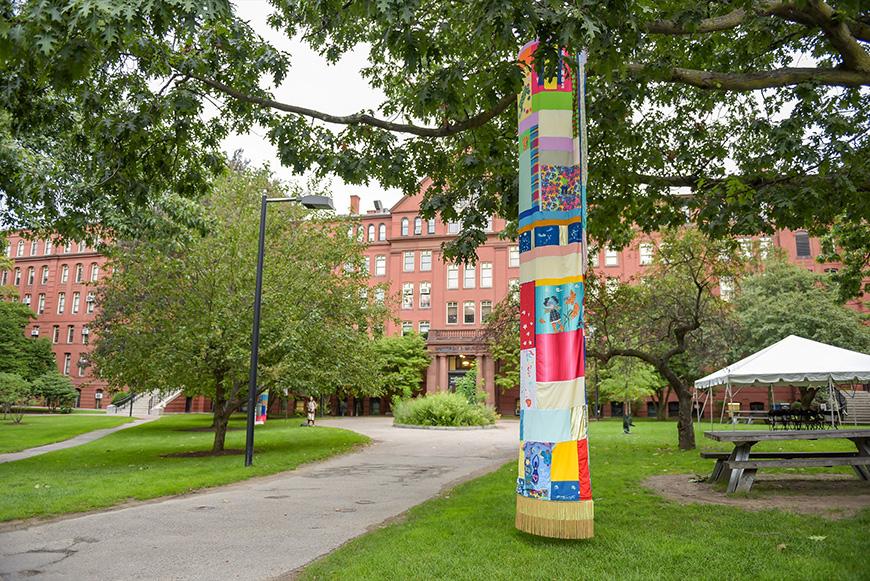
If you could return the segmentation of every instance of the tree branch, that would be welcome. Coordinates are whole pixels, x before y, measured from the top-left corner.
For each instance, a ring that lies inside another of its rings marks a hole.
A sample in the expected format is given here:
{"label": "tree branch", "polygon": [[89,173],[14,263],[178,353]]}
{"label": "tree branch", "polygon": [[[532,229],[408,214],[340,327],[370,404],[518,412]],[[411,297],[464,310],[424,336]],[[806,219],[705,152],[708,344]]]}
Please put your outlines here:
{"label": "tree branch", "polygon": [[769,88],[791,86],[808,82],[822,85],[858,88],[870,84],[870,71],[848,70],[836,68],[786,68],[745,73],[727,73],[674,67],[669,69],[659,69],[636,63],[629,63],[627,69],[631,75],[663,82],[681,83],[707,90],[740,91],[751,91]]}
{"label": "tree branch", "polygon": [[843,58],[843,65],[848,69],[870,73],[870,56],[853,35],[845,19],[836,14],[834,10],[825,2],[818,0],[810,0],[807,5],[808,14],[821,28],[825,36],[833,47]]}
{"label": "tree branch", "polygon": [[489,121],[516,103],[516,95],[510,94],[501,98],[492,109],[480,113],[463,121],[438,127],[426,127],[383,120],[367,114],[360,113],[343,116],[337,116],[304,107],[284,103],[268,98],[250,95],[237,90],[219,81],[199,76],[190,76],[206,85],[231,97],[241,101],[320,120],[325,122],[346,125],[367,125],[394,132],[407,133],[424,137],[446,137],[485,125]]}
{"label": "tree branch", "polygon": [[653,34],[684,35],[697,33],[701,34],[725,30],[737,27],[745,21],[748,14],[744,9],[737,9],[720,16],[704,19],[698,22],[693,27],[688,28],[670,19],[665,19],[646,23],[643,27],[643,31]]}

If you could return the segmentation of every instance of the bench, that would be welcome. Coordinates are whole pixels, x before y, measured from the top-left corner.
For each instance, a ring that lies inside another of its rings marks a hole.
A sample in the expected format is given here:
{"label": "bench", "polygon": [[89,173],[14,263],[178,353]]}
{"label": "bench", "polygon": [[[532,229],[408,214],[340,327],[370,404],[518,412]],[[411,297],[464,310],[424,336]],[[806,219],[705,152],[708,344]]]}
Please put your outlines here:
{"label": "bench", "polygon": [[[704,432],[705,437],[720,442],[731,442],[734,446],[732,453],[718,452],[701,452],[701,458],[716,459],[716,464],[709,480],[716,481],[724,478],[728,479],[727,493],[739,491],[747,492],[751,489],[757,470],[764,468],[789,468],[851,466],[861,480],[870,481],[870,429],[853,429],[823,430],[784,430],[767,432],[748,430]],[[757,443],[767,441],[786,441],[825,440],[827,439],[848,439],[856,446],[856,452],[813,452],[809,451],[795,452],[772,452],[752,453],[751,448]]]}
{"label": "bench", "polygon": [[[803,459],[826,458],[849,458],[857,456],[857,452],[756,452],[750,454],[749,459]],[[707,481],[714,482],[720,480],[725,470],[727,462],[732,454],[728,452],[701,452],[700,457],[706,459],[715,459],[716,461],[710,477]],[[733,466],[729,466],[729,471]]]}
{"label": "bench", "polygon": [[758,469],[767,468],[787,468],[852,466],[861,478],[866,480],[867,471],[870,466],[870,457],[863,457],[853,454],[852,456],[834,457],[805,457],[762,460],[754,459],[752,454],[749,460],[727,460],[722,464],[730,470],[742,470],[742,475],[736,488],[736,492],[749,492],[754,481]]}

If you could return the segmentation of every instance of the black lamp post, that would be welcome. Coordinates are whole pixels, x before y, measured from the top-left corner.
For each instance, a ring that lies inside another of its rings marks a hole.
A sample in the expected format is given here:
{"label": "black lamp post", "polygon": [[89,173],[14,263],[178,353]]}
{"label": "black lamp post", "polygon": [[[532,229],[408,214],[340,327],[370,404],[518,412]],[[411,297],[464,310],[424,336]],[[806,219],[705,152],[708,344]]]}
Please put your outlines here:
{"label": "black lamp post", "polygon": [[252,334],[252,344],[249,377],[249,383],[245,461],[245,466],[251,466],[253,461],[253,451],[255,410],[257,395],[257,377],[259,334],[263,270],[264,258],[265,232],[267,203],[297,202],[310,209],[334,209],[331,198],[313,195],[296,197],[268,198],[264,193],[261,202],[257,264],[254,304],[254,316]]}

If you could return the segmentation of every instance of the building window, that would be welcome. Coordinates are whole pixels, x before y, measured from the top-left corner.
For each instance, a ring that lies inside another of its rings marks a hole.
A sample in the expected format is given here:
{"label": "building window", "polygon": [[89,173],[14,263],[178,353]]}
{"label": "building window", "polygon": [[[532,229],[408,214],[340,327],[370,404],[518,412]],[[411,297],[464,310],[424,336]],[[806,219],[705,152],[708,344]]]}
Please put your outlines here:
{"label": "building window", "polygon": [[432,270],[432,250],[425,250],[420,252],[420,271],[424,272]]}
{"label": "building window", "polygon": [[5,252],[6,255],[11,258],[12,256],[12,247],[11,242],[7,242]]}
{"label": "building window", "polygon": [[379,304],[383,304],[383,303],[385,299],[385,292],[383,288],[376,288],[375,291],[375,301]]}
{"label": "building window", "polygon": [[401,305],[402,309],[413,309],[414,304],[414,300],[413,296],[414,292],[414,283],[404,283],[402,289],[402,303]]}
{"label": "building window", "polygon": [[31,303],[32,298],[30,293],[28,293],[24,295],[24,297],[22,303],[29,306]]}
{"label": "building window", "polygon": [[14,273],[13,281],[14,286],[19,286],[21,282],[21,269],[19,268],[15,268]]}
{"label": "building window", "polygon": [[464,271],[463,287],[467,289],[475,288],[476,284],[476,268],[474,265],[466,264]]}
{"label": "building window", "polygon": [[595,268],[599,267],[600,262],[599,253],[598,249],[588,252],[588,256],[589,264],[591,267]]}
{"label": "building window", "polygon": [[447,308],[447,317],[446,324],[458,324],[458,302],[447,302],[446,306]]}
{"label": "building window", "polygon": [[493,267],[492,263],[486,262],[481,263],[480,286],[482,288],[492,288],[493,284]]}
{"label": "building window", "polygon": [[772,243],[770,237],[760,237],[758,240],[760,257],[763,259],[767,259],[769,255],[770,250]]}
{"label": "building window", "polygon": [[72,242],[67,242],[64,247],[64,253],[70,253],[72,250]]}
{"label": "building window", "polygon": [[367,237],[369,242],[375,241],[375,226],[372,224],[370,224],[367,229],[368,233]]}
{"label": "building window", "polygon": [[403,253],[403,272],[413,272],[414,270],[415,257],[413,251],[407,251]]}
{"label": "building window", "polygon": [[458,289],[459,287],[458,283],[459,269],[458,265],[447,265],[447,289]]}
{"label": "building window", "polygon": [[385,241],[386,239],[386,226],[384,223],[380,223],[378,229],[378,236],[380,241]]}
{"label": "building window", "polygon": [[747,260],[753,258],[753,243],[752,239],[748,238],[739,238],[738,241],[743,257]]}
{"label": "building window", "polygon": [[508,287],[508,291],[513,293],[514,292],[518,292],[520,287],[519,279],[517,278],[511,278],[513,279],[509,279]]}
{"label": "building window", "polygon": [[418,325],[419,333],[425,338],[427,337],[430,329],[430,321],[420,321]]}
{"label": "building window", "polygon": [[50,240],[46,240],[44,244],[44,255],[51,255],[53,251],[54,244]]}
{"label": "building window", "polygon": [[30,251],[30,255],[32,256],[36,256],[37,255],[38,247],[38,241],[36,240],[32,240],[34,241],[31,241]]}
{"label": "building window", "polygon": [[465,301],[463,305],[463,320],[464,324],[474,324],[476,315],[475,310],[476,310],[474,301]]}
{"label": "building window", "polygon": [[16,256],[20,257],[24,256],[24,252],[25,244],[23,240],[20,240],[17,245],[17,249]]}
{"label": "building window", "polygon": [[7,270],[3,270],[1,275],[0,273],[0,285],[4,286],[7,285],[8,281],[8,274],[9,274]]}
{"label": "building window", "polygon": [[363,272],[368,275],[370,272],[371,261],[371,257],[366,255],[363,259]]}
{"label": "building window", "polygon": [[448,234],[458,234],[459,232],[459,223],[457,222],[448,222],[447,226],[447,230]]}
{"label": "building window", "polygon": [[719,281],[720,291],[720,298],[725,301],[729,301],[733,298],[734,288],[734,280],[730,277],[721,277]]}
{"label": "building window", "polygon": [[33,285],[35,278],[35,271],[34,267],[29,267],[27,273],[27,285]]}
{"label": "building window", "polygon": [[764,411],[765,407],[765,406],[764,402],[750,402],[749,407],[750,411]]}
{"label": "building window", "polygon": [[513,246],[509,248],[509,267],[514,268],[519,267],[520,263],[520,255],[518,246]]}
{"label": "building window", "polygon": [[83,326],[82,331],[82,344],[84,345],[88,345],[89,343],[89,330],[88,326]]}
{"label": "building window", "polygon": [[427,222],[427,233],[433,236],[436,232],[436,222],[434,218],[433,219],[429,219]]}
{"label": "building window", "polygon": [[375,261],[375,276],[385,276],[386,272],[386,257],[382,255],[376,256]]}
{"label": "building window", "polygon": [[492,216],[489,216],[486,223],[484,227],[484,231],[487,232],[492,232],[493,230],[493,220]]}
{"label": "building window", "polygon": [[65,310],[65,293],[62,292],[58,294],[57,314],[63,314]]}
{"label": "building window", "polygon": [[639,244],[639,262],[641,266],[650,265],[653,263],[653,244],[648,242]]}
{"label": "building window", "polygon": [[413,333],[413,322],[409,321],[403,321],[402,324],[402,335],[406,335],[411,333],[412,331]]}
{"label": "building window", "polygon": [[90,281],[95,283],[98,279],[99,275],[99,271],[100,269],[98,264],[94,263],[91,264]]}
{"label": "building window", "polygon": [[401,223],[401,235],[404,236],[408,236],[409,234],[409,222],[408,218],[402,218]]}
{"label": "building window", "polygon": [[485,323],[488,317],[492,311],[492,301],[486,300],[481,301],[481,305],[480,309],[481,313],[481,317],[480,319],[482,323]]}
{"label": "building window", "polygon": [[67,336],[66,340],[67,344],[71,344],[74,342],[75,334],[75,328],[73,325],[69,325],[67,329]]}
{"label": "building window", "polygon": [[63,265],[61,271],[61,280],[60,282],[64,284],[68,282],[69,276],[69,269],[68,265]]}
{"label": "building window", "polygon": [[618,266],[618,251],[615,250],[609,247],[605,247],[605,266]]}
{"label": "building window", "polygon": [[81,263],[77,263],[75,269],[75,283],[79,283],[83,282],[83,266]]}
{"label": "building window", "polygon": [[47,266],[43,266],[42,268],[41,285],[43,285],[47,284],[49,277],[49,267]]}
{"label": "building window", "polygon": [[807,232],[795,232],[796,253],[798,258],[807,258],[811,257],[810,239]]}
{"label": "building window", "polygon": [[38,295],[38,299],[37,314],[42,314],[45,312],[45,308],[46,294],[42,293]]}
{"label": "building window", "polygon": [[59,325],[54,325],[52,328],[52,342],[56,344],[59,342],[59,329],[60,329]]}
{"label": "building window", "polygon": [[84,252],[86,249],[86,243],[83,241],[79,241],[78,244],[78,252]]}
{"label": "building window", "polygon": [[71,359],[71,354],[69,353],[65,353],[64,355],[63,374],[65,375],[69,375],[70,373]]}
{"label": "building window", "polygon": [[35,324],[32,328],[31,332],[31,336],[34,337],[38,337],[40,333],[40,326]]}
{"label": "building window", "polygon": [[421,235],[422,233],[422,220],[420,217],[416,217],[414,221],[414,234],[417,235]]}
{"label": "building window", "polygon": [[420,282],[420,308],[426,309],[431,308],[431,282]]}
{"label": "building window", "polygon": [[79,377],[84,377],[84,372],[86,365],[86,359],[84,355],[80,353],[78,360],[77,368]]}
{"label": "building window", "polygon": [[73,292],[72,298],[71,313],[76,314],[79,312],[80,304],[80,292]]}

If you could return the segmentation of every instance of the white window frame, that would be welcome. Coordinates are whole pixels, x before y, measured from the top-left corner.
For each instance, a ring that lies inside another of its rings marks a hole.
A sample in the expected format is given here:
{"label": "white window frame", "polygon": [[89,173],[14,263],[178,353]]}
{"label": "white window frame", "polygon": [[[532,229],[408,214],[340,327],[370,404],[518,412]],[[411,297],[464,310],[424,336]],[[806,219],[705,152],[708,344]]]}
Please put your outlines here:
{"label": "white window frame", "polygon": [[37,314],[44,314],[45,310],[45,305],[46,297],[45,293],[41,293],[38,295]]}
{"label": "white window frame", "polygon": [[379,255],[375,257],[375,276],[386,276],[386,255]]}
{"label": "white window frame", "polygon": [[482,262],[480,265],[480,288],[493,288],[493,264],[490,262]]}
{"label": "white window frame", "polygon": [[644,242],[639,244],[638,248],[639,256],[639,264],[642,266],[647,266],[653,264],[653,259],[654,247],[652,243],[648,242]]}
{"label": "white window frame", "polygon": [[407,282],[402,284],[402,289],[401,308],[404,310],[409,310],[414,308],[414,282]]}
{"label": "white window frame", "polygon": [[31,266],[29,266],[27,272],[27,285],[33,285],[35,281],[35,267]]}
{"label": "white window frame", "polygon": [[42,269],[41,281],[40,285],[45,285],[48,283],[49,275],[49,267],[47,266],[43,266]]}
{"label": "white window frame", "polygon": [[68,325],[67,327],[67,331],[66,344],[73,344],[75,340],[75,326],[73,325]]}
{"label": "white window frame", "polygon": [[519,246],[511,246],[509,249],[509,268],[518,268],[520,265],[520,257]]}
{"label": "white window frame", "polygon": [[382,223],[380,223],[378,227],[378,237],[379,241],[385,241],[387,237],[386,232],[386,224]]}
{"label": "white window frame", "polygon": [[448,222],[447,225],[447,232],[449,235],[453,235],[458,234],[460,230],[460,226],[458,222]]}
{"label": "white window frame", "polygon": [[60,292],[62,293],[58,293],[57,314],[64,314],[66,301],[66,296],[64,292]]}
{"label": "white window frame", "polygon": [[58,344],[59,342],[59,334],[60,326],[58,325],[53,325],[52,330],[52,343],[54,344]]}
{"label": "white window frame", "polygon": [[604,266],[619,266],[619,251],[615,250],[608,246],[605,249],[605,253]]}
{"label": "white window frame", "polygon": [[463,282],[463,289],[472,289],[476,288],[476,284],[477,270],[475,265],[469,264],[464,265]]}
{"label": "white window frame", "polygon": [[409,234],[409,218],[405,217],[401,219],[401,236],[405,237],[410,235]]}
{"label": "white window frame", "polygon": [[[448,301],[446,304],[445,317],[445,321],[447,325],[457,325],[459,321],[459,306],[458,302],[454,301]],[[455,309],[456,319],[453,323],[450,322],[450,313],[451,305]]]}
{"label": "white window frame", "polygon": [[69,376],[70,372],[71,362],[71,353],[65,353],[64,356],[63,374],[67,376]]}
{"label": "white window frame", "polygon": [[69,266],[65,264],[63,264],[61,270],[61,278],[60,282],[63,284],[67,283],[69,279]]}
{"label": "white window frame", "polygon": [[74,292],[72,296],[71,311],[72,314],[76,314],[79,312],[81,296],[79,292]]}
{"label": "white window frame", "polygon": [[418,321],[418,330],[419,334],[424,335],[428,334],[429,330],[431,329],[431,325],[428,320]]}
{"label": "white window frame", "polygon": [[31,241],[30,252],[30,256],[36,256],[38,251],[38,240],[33,240]]}
{"label": "white window frame", "polygon": [[402,335],[404,336],[412,332],[413,332],[413,328],[414,326],[412,321],[402,321],[401,328],[402,326]]}
{"label": "white window frame", "polygon": [[434,218],[427,220],[427,233],[430,235],[434,235],[436,232],[436,222]]}
{"label": "white window frame", "polygon": [[[476,324],[476,311],[477,307],[475,301],[463,301],[462,313],[462,320],[463,324],[472,325]],[[466,317],[469,312],[473,320],[469,322]],[[469,306],[472,307],[468,310]]]}
{"label": "white window frame", "polygon": [[414,272],[415,260],[415,251],[403,251],[403,272]]}
{"label": "white window frame", "polygon": [[415,217],[414,222],[414,235],[418,235],[416,236],[422,235],[422,218],[419,217]]}
{"label": "white window frame", "polygon": [[367,238],[369,242],[371,242],[375,241],[375,228],[374,224],[370,224],[367,229],[368,235],[367,233]]}
{"label": "white window frame", "polygon": [[[428,272],[432,270],[432,250],[421,250],[420,253],[420,272]],[[424,260],[425,257],[428,260]]]}
{"label": "white window frame", "polygon": [[447,266],[447,283],[446,288],[449,290],[454,290],[459,288],[459,265],[452,264]]}
{"label": "white window frame", "polygon": [[76,263],[75,277],[74,282],[77,283],[82,283],[84,280],[84,271],[82,263]]}
{"label": "white window frame", "polygon": [[19,240],[17,244],[16,253],[16,257],[22,257],[24,256],[24,252],[25,244],[23,240]]}
{"label": "white window frame", "polygon": [[[493,305],[491,300],[482,300],[480,303],[480,320],[481,324],[486,323],[485,318],[492,313],[492,309]],[[486,313],[484,313],[484,307],[488,305],[488,309]]]}
{"label": "white window frame", "polygon": [[425,281],[420,283],[420,291],[419,289],[420,298],[419,307],[422,309],[427,309],[431,308],[431,282]]}

